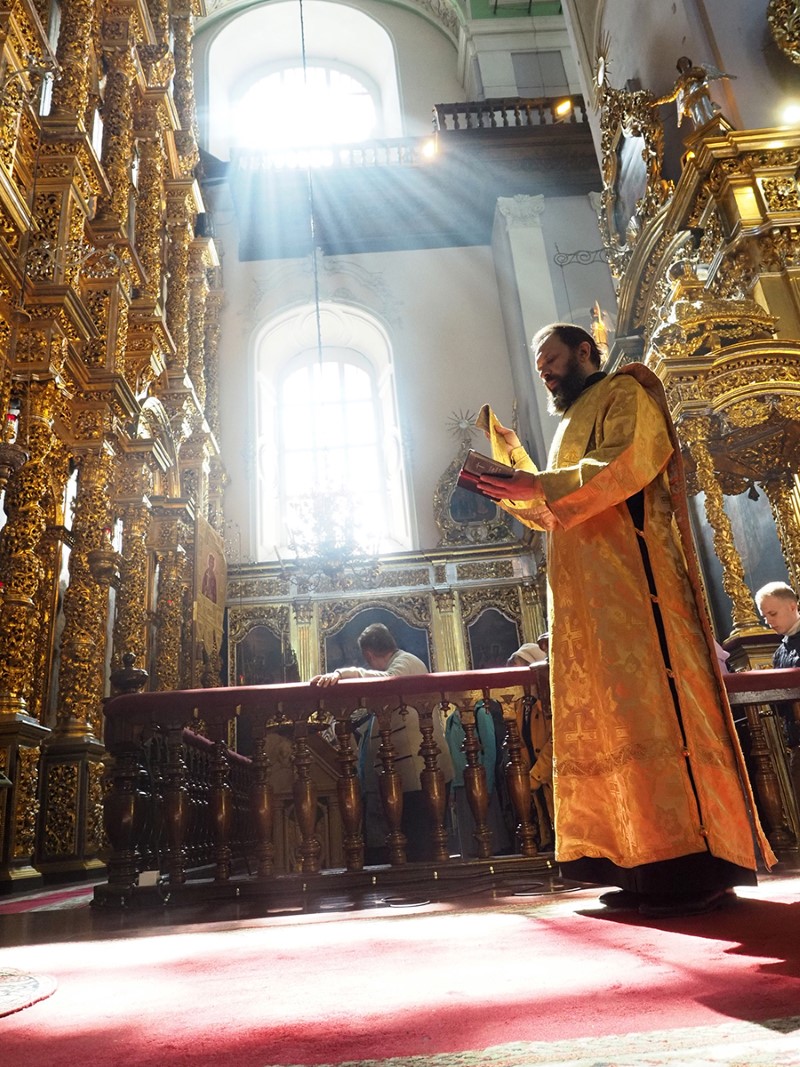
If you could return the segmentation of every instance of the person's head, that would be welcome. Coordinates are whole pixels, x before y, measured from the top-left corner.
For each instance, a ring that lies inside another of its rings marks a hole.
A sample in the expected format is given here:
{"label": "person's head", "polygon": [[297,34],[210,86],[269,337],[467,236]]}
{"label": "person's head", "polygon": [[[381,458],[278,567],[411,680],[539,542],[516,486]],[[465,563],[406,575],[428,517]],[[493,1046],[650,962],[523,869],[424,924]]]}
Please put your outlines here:
{"label": "person's head", "polygon": [[550,394],[548,407],[551,413],[560,414],[567,410],[582,392],[586,378],[598,371],[601,365],[601,353],[593,336],[581,327],[566,323],[552,323],[539,330],[532,339],[531,349],[537,372]]}
{"label": "person's head", "polygon": [[539,636],[537,640],[537,644],[542,651],[548,656],[549,650],[549,633],[545,632]]}
{"label": "person's head", "polygon": [[785,634],[795,626],[800,619],[800,610],[798,606],[798,596],[790,586],[783,582],[772,582],[760,588],[755,595],[755,599],[758,609],[764,620],[765,624],[781,635]]}
{"label": "person's head", "polygon": [[383,669],[397,650],[398,646],[392,633],[384,624],[374,623],[369,626],[359,635],[358,642],[362,655],[368,666],[374,669]]}
{"label": "person's head", "polygon": [[543,662],[547,657],[536,643],[524,643],[511,655],[507,661],[507,666],[529,666],[534,663],[539,662]]}
{"label": "person's head", "polygon": [[212,553],[208,553],[207,564],[208,569],[212,571],[215,570],[216,564],[216,556]]}

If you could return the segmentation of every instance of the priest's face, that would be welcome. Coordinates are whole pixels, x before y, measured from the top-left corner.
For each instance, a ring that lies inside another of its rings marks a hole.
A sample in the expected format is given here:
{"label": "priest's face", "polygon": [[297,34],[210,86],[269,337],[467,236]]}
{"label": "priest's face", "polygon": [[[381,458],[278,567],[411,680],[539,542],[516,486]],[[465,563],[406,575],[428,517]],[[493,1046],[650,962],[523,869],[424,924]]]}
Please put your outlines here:
{"label": "priest's face", "polygon": [[552,333],[543,340],[535,352],[536,368],[540,377],[550,394],[548,401],[548,409],[551,414],[560,414],[566,411],[582,392],[585,380],[589,375],[598,369],[589,360],[590,346],[583,342],[574,349],[570,348],[556,333]]}
{"label": "priest's face", "polygon": [[762,598],[760,605],[760,610],[765,623],[777,633],[781,635],[786,634],[800,620],[800,612],[798,608],[798,603],[790,598],[769,595]]}

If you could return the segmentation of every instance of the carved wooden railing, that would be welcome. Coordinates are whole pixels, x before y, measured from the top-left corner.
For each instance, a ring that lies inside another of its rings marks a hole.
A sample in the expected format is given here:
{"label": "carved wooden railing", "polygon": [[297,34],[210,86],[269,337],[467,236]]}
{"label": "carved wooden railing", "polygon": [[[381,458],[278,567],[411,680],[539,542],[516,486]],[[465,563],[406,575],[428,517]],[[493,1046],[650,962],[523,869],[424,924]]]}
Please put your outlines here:
{"label": "carved wooden railing", "polygon": [[588,122],[583,96],[573,96],[530,98],[493,98],[485,100],[438,104],[433,107],[433,125],[436,132],[465,131],[483,129],[507,129],[540,126],[551,126],[562,123],[571,124]]}
{"label": "carved wooden railing", "polygon": [[724,677],[734,715],[739,724],[748,761],[751,779],[763,827],[777,856],[782,860],[795,866],[800,858],[800,746],[789,742],[787,723],[791,720],[800,724],[800,669],[779,669],[735,672]]}
{"label": "carved wooden railing", "polygon": [[[291,736],[292,807],[298,833],[297,866],[304,879],[322,873],[316,788],[311,774],[313,735],[323,729],[333,731],[338,774],[336,789],[346,874],[363,872],[362,801],[350,715],[361,707],[375,712],[380,735],[380,794],[389,831],[386,838],[391,868],[406,866],[405,838],[401,830],[403,796],[392,737],[391,714],[408,706],[417,711],[422,739],[421,789],[432,824],[433,866],[452,864],[445,826],[445,780],[434,735],[434,718],[443,707],[459,709],[465,736],[464,791],[474,818],[478,860],[491,860],[491,837],[488,825],[489,792],[475,724],[476,703],[493,698],[502,706],[506,730],[506,783],[517,823],[518,855],[526,860],[539,861],[531,812],[531,790],[515,713],[516,702],[537,698],[549,701],[546,669],[513,668],[493,671],[441,674],[374,680],[352,679],[327,688],[298,684],[120,695],[105,703],[106,744],[110,757],[104,822],[111,849],[108,859],[109,882],[95,896],[106,902],[127,898],[143,869],[163,873],[171,892],[186,884],[189,870],[211,864],[216,884],[238,882],[233,869],[237,860],[246,860],[248,876],[262,881],[273,878],[275,800],[265,742],[270,730]],[[229,752],[224,741],[235,719],[256,741],[252,760]],[[197,737],[188,726],[200,719],[209,738]]]}
{"label": "carved wooden railing", "polygon": [[[303,885],[323,871],[320,842],[316,832],[317,796],[311,773],[313,735],[324,728],[333,728],[338,775],[336,793],[342,826],[344,866],[337,876],[369,875],[376,868],[364,869],[361,792],[351,735],[351,714],[360,707],[376,712],[380,732],[381,794],[388,830],[389,865],[399,875],[418,864],[407,865],[402,830],[402,792],[392,739],[392,711],[411,706],[417,710],[423,740],[421,786],[432,822],[433,863],[427,865],[427,876],[435,879],[459,861],[448,854],[445,829],[445,790],[432,719],[443,706],[459,708],[465,734],[464,789],[474,818],[478,860],[490,864],[493,873],[516,857],[492,857],[487,819],[489,796],[475,724],[475,707],[479,700],[498,700],[507,729],[506,783],[517,821],[517,857],[541,866],[532,823],[530,786],[517,723],[516,703],[526,699],[548,700],[547,665],[535,667],[374,680],[352,679],[324,689],[298,684],[122,695],[106,702],[106,744],[111,757],[104,821],[110,844],[108,885],[99,887],[94,898],[101,903],[129,903],[141,870],[160,871],[171,893],[187,885],[189,871],[210,866],[215,886],[234,886],[238,896],[247,881],[263,888],[280,876],[273,870],[275,801],[265,743],[271,729],[291,735],[292,801],[299,837],[296,856]],[[725,676],[732,706],[739,720],[761,819],[771,843],[781,858],[796,863],[800,836],[800,751],[787,745],[783,715],[800,700],[800,670],[742,672]],[[247,721],[256,746],[252,760],[228,751],[225,742],[232,720]],[[201,719],[210,738],[200,737],[187,726]],[[246,861],[244,880],[233,871],[236,862]]]}

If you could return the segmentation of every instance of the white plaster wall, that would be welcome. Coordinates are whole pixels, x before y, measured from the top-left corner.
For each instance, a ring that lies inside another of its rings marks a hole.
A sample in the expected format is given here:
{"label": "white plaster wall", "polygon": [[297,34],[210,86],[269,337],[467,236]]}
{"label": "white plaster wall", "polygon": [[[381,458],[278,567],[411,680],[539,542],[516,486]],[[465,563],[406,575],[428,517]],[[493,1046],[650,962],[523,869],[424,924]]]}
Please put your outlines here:
{"label": "white plaster wall", "polygon": [[[373,279],[394,320],[387,325],[393,348],[395,379],[411,506],[417,532],[415,548],[434,548],[439,539],[432,504],[437,481],[459,451],[458,439],[451,434],[447,419],[456,412],[476,411],[489,401],[501,417],[511,420],[514,400],[508,351],[500,309],[491,250],[483,246],[336,257],[338,262]],[[265,281],[285,274],[288,290],[305,299],[296,284],[298,261],[240,263],[236,254],[235,222],[222,201],[217,205],[218,243],[222,245],[227,303],[222,314],[219,380],[222,454],[230,480],[225,493],[225,518],[242,538],[242,561],[255,560],[255,481],[252,338],[267,315],[279,304],[274,288],[268,299],[262,296]],[[475,435],[475,447],[483,447],[482,439]]]}
{"label": "white plaster wall", "polygon": [[466,29],[462,46],[468,59],[476,56],[486,99],[518,95],[511,56],[512,52],[561,51],[571,93],[581,92],[577,67],[574,61],[566,26],[562,17],[550,16],[537,18],[504,19],[497,22],[486,20],[472,22]]}

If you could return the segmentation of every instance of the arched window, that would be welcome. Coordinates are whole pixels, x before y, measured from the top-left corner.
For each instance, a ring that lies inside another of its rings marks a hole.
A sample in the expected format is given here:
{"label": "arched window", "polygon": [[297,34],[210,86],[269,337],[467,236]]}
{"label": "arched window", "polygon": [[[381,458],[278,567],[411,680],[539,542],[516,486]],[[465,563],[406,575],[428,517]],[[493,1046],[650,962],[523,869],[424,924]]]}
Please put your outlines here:
{"label": "arched window", "polygon": [[320,336],[316,335],[317,320],[314,307],[296,308],[270,321],[261,332],[256,347],[256,426],[258,469],[258,537],[260,558],[286,551],[308,556],[322,547],[351,543],[372,554],[407,549],[412,545],[389,340],[379,323],[363,310],[333,303],[320,306]]}
{"label": "arched window", "polygon": [[313,66],[306,69],[294,66],[275,71],[258,80],[245,92],[236,105],[236,139],[239,146],[248,148],[277,150],[359,142],[374,136],[377,119],[376,103],[373,94],[364,82],[340,70],[326,66]]}
{"label": "arched window", "polygon": [[221,159],[230,159],[232,149],[315,147],[360,140],[402,137],[404,133],[394,44],[387,30],[375,18],[348,5],[321,0],[304,0],[302,27],[298,2],[277,0],[238,12],[213,31],[198,71],[197,93],[207,95],[207,109],[199,116],[205,128],[204,140],[210,153]]}

